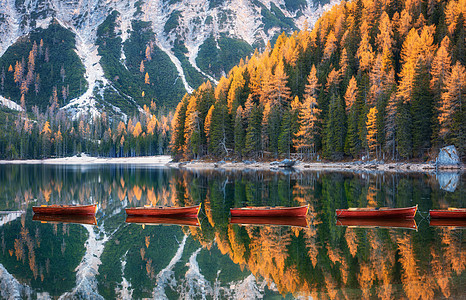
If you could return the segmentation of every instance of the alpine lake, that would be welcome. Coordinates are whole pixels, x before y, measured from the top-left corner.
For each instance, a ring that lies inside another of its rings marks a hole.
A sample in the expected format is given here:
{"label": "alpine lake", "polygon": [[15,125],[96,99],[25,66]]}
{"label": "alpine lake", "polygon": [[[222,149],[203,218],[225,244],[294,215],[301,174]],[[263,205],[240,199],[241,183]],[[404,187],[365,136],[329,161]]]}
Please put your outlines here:
{"label": "alpine lake", "polygon": [[[253,299],[257,298],[270,299],[466,299],[466,221],[449,224],[429,223],[428,209],[466,206],[466,175],[454,172],[438,174],[357,172],[266,172],[244,171],[228,172],[220,170],[200,171],[120,165],[76,166],[42,165],[0,165],[0,298],[78,299]],[[308,204],[311,210],[303,222],[292,221],[275,224],[272,219],[262,224],[231,224],[229,209],[233,207],[254,206],[296,206]],[[335,209],[353,207],[405,207],[417,205],[420,209],[414,220],[387,223],[359,224],[339,222],[335,216]],[[125,208],[148,205],[167,206],[185,206],[202,204],[198,220],[170,220],[153,223],[127,220]],[[76,219],[38,219],[33,217],[32,206],[56,204],[89,204],[98,203],[98,210],[95,217]]]}

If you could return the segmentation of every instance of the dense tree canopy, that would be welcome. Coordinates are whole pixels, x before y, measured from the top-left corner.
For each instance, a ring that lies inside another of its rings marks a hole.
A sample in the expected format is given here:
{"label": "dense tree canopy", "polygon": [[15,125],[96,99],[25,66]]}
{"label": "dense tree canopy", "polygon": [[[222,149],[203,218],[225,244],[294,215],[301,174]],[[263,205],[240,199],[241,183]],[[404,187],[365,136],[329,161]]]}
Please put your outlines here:
{"label": "dense tree canopy", "polygon": [[[358,0],[337,5],[319,19],[312,31],[306,30],[287,36],[283,34],[279,36],[273,48],[269,45],[263,53],[256,53],[233,68],[215,88],[205,85],[189,97],[190,107],[198,107],[205,102],[205,93],[215,96],[209,99],[213,110],[183,110],[183,105],[178,107],[172,126],[173,134],[171,145],[174,156],[188,158],[207,155],[220,156],[272,157],[298,155],[302,158],[316,158],[318,154],[330,159],[370,157],[380,159],[429,159],[442,145],[455,144],[463,158],[466,151],[466,134],[465,95],[466,91],[464,29],[465,31],[464,1],[378,1]],[[186,131],[186,127],[191,129],[194,121],[198,129]],[[178,132],[184,128],[184,136]]]}

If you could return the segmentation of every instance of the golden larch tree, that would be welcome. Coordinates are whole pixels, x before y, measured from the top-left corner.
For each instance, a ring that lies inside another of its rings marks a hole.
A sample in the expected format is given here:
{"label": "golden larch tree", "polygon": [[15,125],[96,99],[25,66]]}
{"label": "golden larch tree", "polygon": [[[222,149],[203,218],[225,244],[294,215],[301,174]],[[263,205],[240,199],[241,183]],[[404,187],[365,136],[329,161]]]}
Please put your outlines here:
{"label": "golden larch tree", "polygon": [[378,144],[377,143],[377,114],[378,112],[376,107],[371,107],[367,116],[366,126],[367,130],[367,137],[366,135],[367,142],[369,149],[370,155],[377,154],[376,152]]}

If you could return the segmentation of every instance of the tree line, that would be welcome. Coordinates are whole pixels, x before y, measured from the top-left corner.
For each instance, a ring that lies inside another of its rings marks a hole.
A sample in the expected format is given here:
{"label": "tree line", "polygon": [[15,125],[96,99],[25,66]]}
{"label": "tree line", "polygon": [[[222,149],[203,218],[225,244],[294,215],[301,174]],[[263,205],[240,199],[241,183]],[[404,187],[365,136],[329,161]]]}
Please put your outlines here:
{"label": "tree line", "polygon": [[293,154],[305,159],[315,159],[319,156],[333,160],[348,158],[359,159],[364,156],[373,159],[411,159],[426,160],[435,156],[441,146],[455,144],[463,158],[466,150],[466,117],[464,108],[466,89],[465,15],[461,1],[376,1],[358,0],[339,4],[320,18],[312,30],[306,29],[288,36],[281,34],[272,48],[269,44],[263,53],[256,52],[231,70],[227,77],[222,77],[215,88],[207,81],[190,95],[186,95],[178,105],[173,119],[170,146],[173,156],[180,159],[189,159],[209,156],[213,157],[266,158],[289,157]]}
{"label": "tree line", "polygon": [[169,131],[171,120],[171,114],[165,115],[159,114],[155,115],[156,107],[153,101],[151,107],[144,106],[142,111],[126,120],[118,120],[108,116],[105,112],[97,116],[81,115],[75,120],[71,119],[63,110],[58,109],[56,100],[42,113],[36,105],[29,114],[24,107],[22,112],[15,114],[9,114],[0,111],[0,117],[6,121],[1,125],[0,136],[0,159],[26,159],[73,156],[85,153],[93,156],[116,157],[122,157],[156,155],[168,153]]}

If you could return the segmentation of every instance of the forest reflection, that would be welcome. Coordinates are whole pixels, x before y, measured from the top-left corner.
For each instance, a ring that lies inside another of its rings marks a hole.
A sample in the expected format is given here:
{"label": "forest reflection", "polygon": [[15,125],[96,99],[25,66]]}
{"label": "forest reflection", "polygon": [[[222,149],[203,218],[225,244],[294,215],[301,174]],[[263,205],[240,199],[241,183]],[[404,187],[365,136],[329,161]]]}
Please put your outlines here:
{"label": "forest reflection", "polygon": [[[139,246],[138,259],[143,261],[147,287],[156,283],[156,254],[152,253],[151,247],[161,247],[156,236],[137,224],[125,224],[124,207],[148,205],[179,206],[203,204],[198,225],[181,227],[183,234],[188,234],[206,250],[215,247],[241,269],[250,271],[255,277],[264,279],[270,289],[276,289],[281,295],[306,296],[325,299],[394,298],[422,299],[453,298],[465,296],[466,243],[464,237],[465,227],[431,227],[424,214],[431,208],[464,207],[465,177],[461,175],[455,192],[442,191],[434,176],[409,174],[331,173],[222,172],[218,171],[195,172],[165,169],[151,169],[109,166],[99,168],[36,166],[1,166],[0,171],[0,211],[24,211],[12,225],[1,228],[1,242],[3,253],[0,262],[11,271],[19,268],[17,262],[29,266],[20,274],[33,286],[56,281],[59,276],[69,278],[70,284],[55,288],[62,292],[71,288],[73,281],[69,272],[75,268],[83,254],[87,231],[68,224],[54,223],[48,227],[39,226],[32,219],[30,206],[44,204],[99,203],[97,223],[108,231],[116,231],[112,246],[105,249],[102,270],[109,273],[113,266],[105,265],[105,255],[111,255],[115,252],[124,254],[130,236],[140,236]],[[378,206],[400,207],[418,204],[422,215],[416,217],[416,228],[389,226],[359,226],[336,224],[335,208]],[[256,225],[230,224],[229,213],[231,207],[271,205],[295,206],[309,204],[311,213],[307,217],[307,226]],[[50,260],[60,256],[68,271],[50,265]],[[115,284],[99,282],[99,289],[115,290]],[[100,276],[98,281],[111,280]]]}

